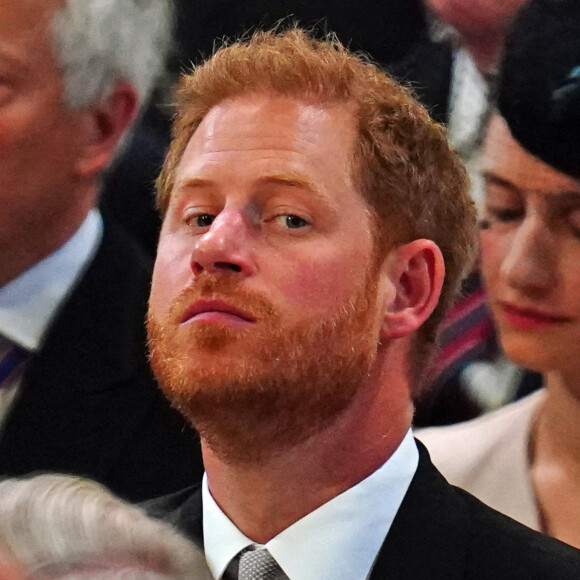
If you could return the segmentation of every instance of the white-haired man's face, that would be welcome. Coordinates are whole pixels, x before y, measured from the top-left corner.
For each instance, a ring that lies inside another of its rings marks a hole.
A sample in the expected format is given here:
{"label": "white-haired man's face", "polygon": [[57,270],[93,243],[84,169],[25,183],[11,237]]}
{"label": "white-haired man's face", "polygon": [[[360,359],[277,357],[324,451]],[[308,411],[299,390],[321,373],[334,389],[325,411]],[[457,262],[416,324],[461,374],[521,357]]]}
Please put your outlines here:
{"label": "white-haired man's face", "polygon": [[97,177],[108,158],[109,144],[102,138],[107,132],[111,134],[112,116],[103,108],[69,110],[64,102],[62,75],[53,51],[54,41],[52,27],[53,18],[61,0],[0,0],[0,208],[0,286],[62,245],[77,229],[97,195]]}

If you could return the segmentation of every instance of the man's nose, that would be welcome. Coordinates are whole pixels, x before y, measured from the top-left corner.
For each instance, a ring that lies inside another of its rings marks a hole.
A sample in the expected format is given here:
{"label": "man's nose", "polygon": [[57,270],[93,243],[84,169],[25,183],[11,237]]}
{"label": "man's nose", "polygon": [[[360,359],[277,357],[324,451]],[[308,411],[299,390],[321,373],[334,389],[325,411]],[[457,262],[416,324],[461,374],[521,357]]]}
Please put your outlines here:
{"label": "man's nose", "polygon": [[524,219],[514,234],[501,267],[501,271],[509,285],[533,296],[544,294],[557,284],[557,241],[552,231],[539,214],[534,214]]}
{"label": "man's nose", "polygon": [[206,271],[212,273],[223,272],[251,274],[255,268],[253,257],[253,250],[251,225],[243,212],[236,210],[223,210],[215,218],[208,230],[196,239],[191,258],[191,266],[194,276],[198,276],[201,272]]}

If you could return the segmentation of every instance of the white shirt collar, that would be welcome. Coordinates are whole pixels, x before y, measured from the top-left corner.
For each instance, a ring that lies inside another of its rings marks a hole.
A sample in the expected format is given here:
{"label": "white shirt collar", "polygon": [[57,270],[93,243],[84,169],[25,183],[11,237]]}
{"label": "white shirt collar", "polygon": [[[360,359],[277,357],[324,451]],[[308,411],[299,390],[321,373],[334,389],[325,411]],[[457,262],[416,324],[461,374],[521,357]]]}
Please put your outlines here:
{"label": "white shirt collar", "polygon": [[[377,470],[361,482],[329,501],[288,528],[267,543],[266,547],[291,580],[360,580],[368,577],[380,548],[391,526],[417,468],[418,462],[418,451],[410,430],[394,454]],[[208,564],[214,578],[220,578],[231,560],[244,548],[254,543],[241,532],[221,510],[211,495],[205,475],[202,486],[204,545]]]}
{"label": "white shirt collar", "polygon": [[74,235],[58,250],[40,262],[34,265],[12,281],[0,288],[0,334],[30,351],[35,351],[39,349],[49,325],[61,304],[67,296],[95,253],[102,236],[103,224],[98,210],[92,209]]}

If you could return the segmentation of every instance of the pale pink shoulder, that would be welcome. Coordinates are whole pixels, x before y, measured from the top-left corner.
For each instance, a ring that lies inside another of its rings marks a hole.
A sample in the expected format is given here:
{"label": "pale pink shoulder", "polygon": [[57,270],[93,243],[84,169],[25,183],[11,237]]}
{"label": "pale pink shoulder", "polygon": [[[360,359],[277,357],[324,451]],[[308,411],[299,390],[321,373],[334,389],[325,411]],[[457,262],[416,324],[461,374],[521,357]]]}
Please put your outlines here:
{"label": "pale pink shoulder", "polygon": [[456,473],[466,470],[498,451],[507,453],[509,448],[522,446],[527,438],[533,415],[545,396],[543,389],[525,398],[470,421],[449,426],[421,429],[415,432],[416,437],[425,444],[435,465],[441,469],[445,475],[453,479]]}

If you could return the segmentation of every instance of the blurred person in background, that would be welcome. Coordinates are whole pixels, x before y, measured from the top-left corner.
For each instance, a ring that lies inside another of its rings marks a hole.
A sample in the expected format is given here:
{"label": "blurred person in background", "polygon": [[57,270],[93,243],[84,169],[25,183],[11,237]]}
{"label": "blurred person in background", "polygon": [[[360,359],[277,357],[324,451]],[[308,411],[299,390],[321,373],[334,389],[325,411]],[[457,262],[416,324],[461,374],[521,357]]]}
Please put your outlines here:
{"label": "blurred person in background", "polygon": [[544,389],[496,412],[467,423],[446,428],[421,431],[417,434],[426,444],[436,465],[455,484],[469,491],[493,507],[530,526],[580,548],[580,310],[578,298],[580,289],[580,5],[576,0],[533,0],[518,16],[507,45],[500,81],[498,101],[499,112],[493,116],[487,133],[484,166],[486,196],[481,223],[482,270],[503,349],[515,363],[543,374]]}
{"label": "blurred person in background", "polygon": [[[409,77],[419,94],[448,127],[450,141],[466,164],[471,180],[471,194],[479,208],[482,203],[484,187],[481,171],[483,139],[493,100],[500,60],[507,32],[514,17],[527,0],[424,0],[433,18],[431,42],[418,45],[406,65],[410,72]],[[442,325],[441,348],[430,372],[430,384],[416,404],[415,424],[421,426],[446,424],[469,419],[496,408],[538,387],[539,379],[537,374],[524,371],[506,359],[501,352],[488,306],[488,297],[482,285],[480,273],[477,266],[474,271],[464,282],[462,294]]]}
{"label": "blurred person in background", "polygon": [[0,566],[0,577],[5,580],[9,574],[30,580],[73,579],[178,580],[205,580],[211,578],[201,551],[168,525],[148,517],[141,509],[119,500],[105,488],[89,480],[61,475],[37,475],[26,479],[8,479],[0,482],[0,557],[7,568],[6,573]]}
{"label": "blurred person in background", "polygon": [[139,500],[176,489],[201,475],[201,458],[195,456],[196,435],[166,403],[151,376],[146,355],[144,321],[151,271],[150,261],[125,233],[102,220],[96,208],[102,174],[117,153],[163,65],[171,37],[171,6],[166,0],[45,0],[0,0],[0,474],[21,475],[38,469],[82,474],[100,481],[125,498]]}
{"label": "blurred person in background", "polygon": [[[507,31],[512,20],[521,7],[528,0],[425,0],[426,5],[436,20],[434,24],[434,36],[448,41],[452,50],[452,56],[449,83],[448,112],[446,120],[450,135],[450,142],[458,151],[464,161],[470,163],[479,153],[488,116],[493,89]],[[471,194],[478,203],[481,198],[481,191],[478,183],[472,183]]]}

